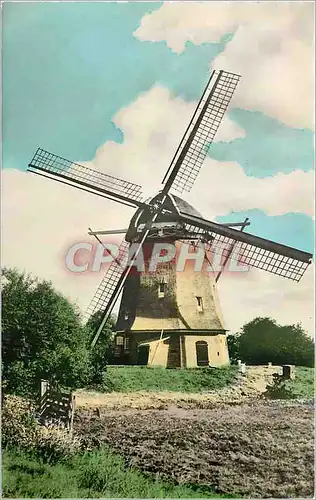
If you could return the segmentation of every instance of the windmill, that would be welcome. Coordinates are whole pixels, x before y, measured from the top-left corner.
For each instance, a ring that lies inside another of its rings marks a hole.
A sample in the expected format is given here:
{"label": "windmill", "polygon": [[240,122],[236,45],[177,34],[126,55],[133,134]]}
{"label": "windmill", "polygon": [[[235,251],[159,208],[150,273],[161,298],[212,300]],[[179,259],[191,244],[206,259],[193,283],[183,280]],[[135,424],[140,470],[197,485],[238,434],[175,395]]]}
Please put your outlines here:
{"label": "windmill", "polygon": [[[311,261],[312,254],[243,232],[250,223],[248,219],[239,223],[220,224],[204,219],[192,206],[175,194],[191,190],[230,101],[240,79],[239,75],[221,70],[217,70],[212,73],[196,109],[162,182],[163,188],[149,200],[143,200],[140,186],[72,162],[40,148],[36,152],[28,167],[31,172],[131,207],[137,209],[127,230],[99,231],[88,231],[101,242],[99,236],[110,233],[126,233],[120,248],[119,255],[115,257],[100,284],[87,310],[88,317],[101,310],[101,319],[92,342],[92,347],[96,343],[119,298],[121,299],[116,327],[114,355],[118,363],[160,365],[168,367],[191,367],[209,365],[219,366],[229,362],[226,335],[218,300],[216,283],[222,273],[195,272],[189,264],[179,273],[174,259],[161,263],[152,272],[150,268],[156,242],[171,245],[177,254],[181,245],[189,245],[194,253],[203,249],[203,260],[211,266],[210,255],[221,254],[223,266],[238,253],[243,265],[256,268],[296,281],[300,280]],[[134,266],[142,252],[144,259],[144,268],[139,272]]]}

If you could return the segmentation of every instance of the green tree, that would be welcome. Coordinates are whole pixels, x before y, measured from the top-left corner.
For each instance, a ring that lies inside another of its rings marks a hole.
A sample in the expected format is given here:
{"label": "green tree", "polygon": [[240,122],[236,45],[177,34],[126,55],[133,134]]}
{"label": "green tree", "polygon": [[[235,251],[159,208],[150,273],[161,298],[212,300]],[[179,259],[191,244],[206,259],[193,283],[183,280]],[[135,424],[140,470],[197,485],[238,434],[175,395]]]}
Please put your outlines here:
{"label": "green tree", "polygon": [[[112,316],[105,324],[95,346],[90,352],[91,372],[89,383],[89,385],[96,386],[101,385],[104,380],[104,376],[109,359],[115,322],[115,318]],[[89,318],[86,326],[90,333],[91,342],[94,337],[101,323],[103,316],[103,311],[98,311]]]}
{"label": "green tree", "polygon": [[231,362],[236,363],[239,358],[240,360],[239,347],[239,336],[237,335],[228,335],[227,337],[227,341],[229,353],[230,360]]}
{"label": "green tree", "polygon": [[292,364],[304,366],[314,366],[314,342],[305,332],[300,324],[292,325],[278,325],[275,320],[267,317],[262,318],[258,317],[243,326],[241,332],[234,337],[234,350],[235,356],[247,363],[252,364],[266,364],[270,361],[274,364]]}
{"label": "green tree", "polygon": [[54,290],[50,282],[42,281],[20,272],[15,269],[5,269],[1,272],[3,276],[2,291],[2,375],[5,389],[16,394],[34,394],[37,389],[41,378],[47,379],[72,388],[83,386],[89,378],[91,371],[89,347],[89,330],[81,324],[79,314],[75,306],[59,293]]}

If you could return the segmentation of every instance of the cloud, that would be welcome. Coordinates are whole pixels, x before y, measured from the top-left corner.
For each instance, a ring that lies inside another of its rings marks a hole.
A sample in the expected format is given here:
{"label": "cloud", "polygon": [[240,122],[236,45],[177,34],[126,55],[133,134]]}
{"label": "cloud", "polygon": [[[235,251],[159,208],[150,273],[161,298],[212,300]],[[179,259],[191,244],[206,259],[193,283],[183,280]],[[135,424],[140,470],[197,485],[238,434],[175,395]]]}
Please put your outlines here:
{"label": "cloud", "polygon": [[[2,264],[30,272],[39,277],[52,280],[55,287],[74,301],[84,310],[90,301],[103,275],[102,271],[98,273],[71,274],[65,268],[65,255],[70,246],[79,241],[95,242],[92,237],[87,236],[88,227],[95,229],[108,229],[126,227],[133,213],[132,209],[37,176],[32,174],[11,169],[4,169],[2,176],[2,244]],[[129,106],[119,111],[113,119],[124,135],[124,143],[105,142],[88,166],[146,186],[148,190],[156,191],[173,155],[195,103],[187,103],[173,96],[164,87],[154,87]],[[296,210],[310,212],[310,205],[312,196],[310,174],[299,172],[262,179],[247,178],[237,163],[220,163],[207,158],[195,188],[187,199],[194,205],[203,207],[203,215],[209,218],[238,209],[261,208],[271,215]],[[313,286],[311,281],[305,276],[299,284],[260,272],[253,271],[245,276],[237,277],[223,276],[220,281],[221,300],[227,327],[233,331],[241,321],[265,314],[293,322],[301,320],[306,328],[311,324],[309,318],[313,313],[311,302]],[[244,132],[227,121],[222,133],[228,136],[240,135]],[[119,241],[119,236],[112,241]]]}
{"label": "cloud", "polygon": [[[148,92],[144,92],[131,104],[126,108],[121,109],[113,118],[114,124],[124,132],[124,146],[115,142],[109,141],[98,149],[92,165],[99,170],[105,170],[109,173],[123,177],[130,174],[135,182],[140,183],[151,191],[157,190],[178,146],[197,105],[197,102],[187,102],[180,98],[174,97],[167,88],[160,86],[153,86]],[[246,136],[244,130],[228,118],[226,113],[214,140],[219,141],[229,141]]]}
{"label": "cloud", "polygon": [[211,218],[227,214],[231,211],[240,212],[252,209],[263,210],[268,216],[277,216],[289,213],[302,213],[313,216],[314,212],[314,173],[297,170],[288,174],[278,173],[277,175],[264,178],[259,178],[247,176],[241,166],[234,162],[219,162],[211,158],[207,158],[195,185],[194,191],[189,195],[188,200],[199,199],[198,204],[200,209],[206,217]]}
{"label": "cloud", "polygon": [[299,283],[294,282],[287,279],[282,279],[275,275],[254,269],[246,273],[222,274],[218,283],[220,300],[226,324],[232,333],[238,332],[242,325],[256,317],[262,317],[267,316],[275,319],[281,324],[294,324],[301,322],[306,331],[312,334],[314,330],[314,298],[313,294],[314,284],[314,265],[311,265]]}
{"label": "cloud", "polygon": [[261,111],[289,126],[299,128],[313,128],[314,122],[313,104],[314,100],[314,60],[313,31],[314,7],[311,2],[215,2],[191,3],[166,3],[158,10],[144,16],[140,26],[134,34],[140,40],[156,42],[164,40],[171,49],[178,53],[185,51],[185,43],[189,41],[197,45],[207,42],[218,42],[226,33],[233,33],[233,39],[226,44],[224,51],[212,62],[212,69],[223,69],[241,74],[242,78],[233,100],[234,106],[250,110]]}
{"label": "cloud", "polygon": [[[109,141],[99,148],[90,166],[123,178],[129,178],[144,187],[147,194],[155,193],[161,186],[161,182],[180,141],[185,128],[194,111],[196,103],[188,103],[179,98],[173,97],[169,90],[160,86],[154,86],[149,91],[142,94],[129,106],[120,110],[113,118],[114,124],[124,132],[124,145]],[[314,183],[314,174],[310,172],[306,173],[299,170],[286,174],[281,173],[261,179],[247,176],[241,166],[234,162],[219,162],[208,157],[204,163],[192,192],[186,195],[187,200],[200,208],[205,217],[212,218],[235,211],[243,211],[256,208],[272,216],[281,215],[289,212],[313,215]],[[216,139],[229,141],[244,136],[244,131],[231,121],[226,115],[218,131]]]}
{"label": "cloud", "polygon": [[[84,310],[89,303],[104,273],[100,272],[79,274],[70,273],[66,268],[65,263],[66,253],[72,245],[78,242],[88,242],[94,244],[96,240],[91,236],[87,235],[89,225],[96,230],[126,227],[133,212],[132,209],[66,186],[32,174],[12,169],[5,169],[2,174],[2,266],[16,267],[43,279],[51,280],[56,288],[75,302]],[[111,240],[119,242],[121,235],[116,235]]]}

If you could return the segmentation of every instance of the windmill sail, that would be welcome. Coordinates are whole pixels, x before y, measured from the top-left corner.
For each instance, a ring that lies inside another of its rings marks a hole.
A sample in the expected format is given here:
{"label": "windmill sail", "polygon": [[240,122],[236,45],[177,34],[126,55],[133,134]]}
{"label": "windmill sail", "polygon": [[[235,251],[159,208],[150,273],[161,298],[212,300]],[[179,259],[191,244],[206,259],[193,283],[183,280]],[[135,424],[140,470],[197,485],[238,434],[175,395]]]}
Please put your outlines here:
{"label": "windmill sail", "polygon": [[[88,308],[91,315],[91,310],[100,310],[98,308],[100,304],[104,311],[102,320],[92,341],[91,346],[93,347],[96,343],[103,328],[111,313],[120,293],[123,289],[124,284],[132,269],[135,263],[135,261],[150,231],[152,225],[156,220],[159,214],[159,208],[158,211],[154,212],[148,220],[143,231],[139,237],[136,247],[130,252],[131,247],[125,241],[121,244],[122,254],[122,258],[114,259],[113,264],[113,275],[111,272],[111,282],[108,286],[110,275],[107,273],[98,290],[94,300],[92,300],[92,306]],[[166,199],[166,194],[162,200],[162,206]],[[114,266],[116,262],[117,267]]]}
{"label": "windmill sail", "polygon": [[28,167],[28,171],[38,174],[46,176],[77,188],[85,190],[94,194],[103,195],[103,197],[115,200],[133,207],[137,207],[142,206],[141,199],[142,199],[141,186],[135,184],[109,175],[99,171],[84,166],[63,158],[40,148],[38,148]]}
{"label": "windmill sail", "polygon": [[180,220],[185,222],[185,230],[191,233],[195,231],[195,235],[208,242],[207,248],[214,253],[218,253],[225,257],[229,256],[232,246],[236,243],[232,257],[241,264],[267,271],[298,282],[302,277],[307,268],[311,264],[312,254],[243,232],[194,216],[180,212]]}
{"label": "windmill sail", "polygon": [[222,71],[213,71],[213,72],[189,125],[184,135],[168,170],[163,180],[164,185],[164,192],[168,192],[171,187],[179,192],[190,191],[201,168],[210,146],[213,140],[230,101],[239,81],[240,76],[235,74]]}
{"label": "windmill sail", "polygon": [[109,305],[110,301],[124,271],[129,250],[129,245],[124,239],[119,247],[118,256],[111,263],[104,277],[100,283],[85,313],[85,318],[87,319],[98,311],[106,311]]}

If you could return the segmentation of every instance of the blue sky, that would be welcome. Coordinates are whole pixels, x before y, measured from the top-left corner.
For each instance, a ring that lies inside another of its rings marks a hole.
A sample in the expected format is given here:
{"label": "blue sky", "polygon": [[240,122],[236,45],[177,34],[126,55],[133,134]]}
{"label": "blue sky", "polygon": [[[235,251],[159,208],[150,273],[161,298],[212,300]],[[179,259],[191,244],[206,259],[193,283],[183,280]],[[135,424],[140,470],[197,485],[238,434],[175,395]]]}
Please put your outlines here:
{"label": "blue sky", "polygon": [[[145,13],[160,8],[160,3],[131,3],[17,3],[4,5],[3,56],[3,167],[26,170],[28,162],[39,145],[69,159],[92,160],[97,149],[108,140],[124,141],[123,133],[110,121],[117,111],[134,101],[140,93],[150,89],[155,82],[166,86],[175,95],[187,100],[198,99],[208,78],[209,62],[222,52],[233,33],[227,33],[219,43],[196,45],[187,42],[185,51],[179,55],[171,51],[164,42],[149,42],[137,40],[133,35]],[[298,169],[308,172],[313,168],[313,139],[311,130],[290,128],[262,113],[236,109],[230,111],[230,117],[246,131],[246,137],[227,143],[212,144],[210,155],[217,160],[238,162],[249,176],[261,178],[282,172],[288,173]],[[250,216],[252,233],[309,251],[313,251],[313,223],[311,217],[304,214],[287,214],[273,218],[258,209],[244,213],[231,213],[217,220],[221,222]]]}

